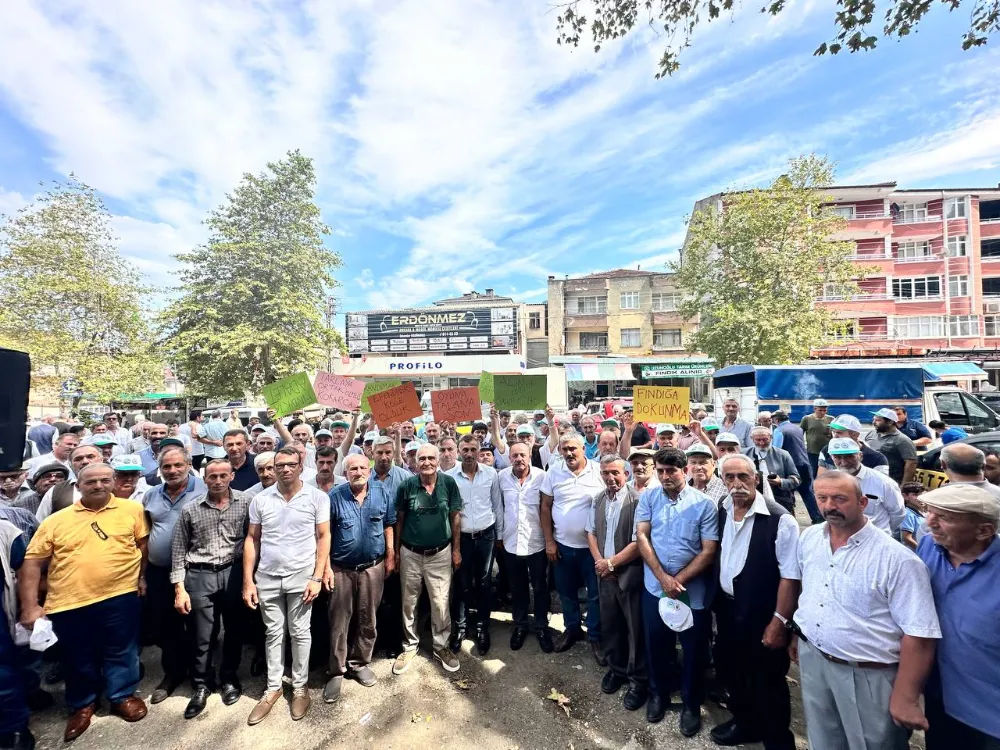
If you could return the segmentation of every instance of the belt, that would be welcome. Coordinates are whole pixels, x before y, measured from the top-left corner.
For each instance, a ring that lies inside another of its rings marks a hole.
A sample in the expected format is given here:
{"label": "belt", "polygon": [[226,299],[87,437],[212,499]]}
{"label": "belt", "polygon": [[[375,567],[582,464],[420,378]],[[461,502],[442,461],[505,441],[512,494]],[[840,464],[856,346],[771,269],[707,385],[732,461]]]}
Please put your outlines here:
{"label": "belt", "polygon": [[472,532],[461,532],[461,536],[467,538],[474,539],[482,537],[490,533],[492,533],[495,527],[495,523],[486,528],[478,531]]}
{"label": "belt", "polygon": [[187,566],[188,570],[193,570],[215,572],[219,572],[232,567],[233,561],[222,564],[200,563],[192,563]]}
{"label": "belt", "polygon": [[376,558],[367,562],[354,566],[344,565],[331,560],[332,565],[344,571],[360,572],[375,566],[382,562],[385,558],[385,555],[381,555]]}
{"label": "belt", "polygon": [[425,547],[413,545],[403,542],[401,545],[410,551],[423,556],[428,556],[436,554],[450,546],[451,542],[450,540],[438,546],[430,547]]}
{"label": "belt", "polygon": [[827,660],[833,663],[857,668],[868,669],[889,669],[897,666],[897,663],[884,663],[874,662],[852,661],[842,659],[830,655],[817,648],[816,650]]}

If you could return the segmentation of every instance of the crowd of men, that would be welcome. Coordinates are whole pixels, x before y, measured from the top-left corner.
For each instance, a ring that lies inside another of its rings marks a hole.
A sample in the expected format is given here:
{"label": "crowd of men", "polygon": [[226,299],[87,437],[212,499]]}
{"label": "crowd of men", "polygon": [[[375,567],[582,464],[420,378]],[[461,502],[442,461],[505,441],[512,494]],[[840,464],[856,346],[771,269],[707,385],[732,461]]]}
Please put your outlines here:
{"label": "crowd of men", "polygon": [[[266,674],[266,689],[248,716],[250,726],[262,722],[283,697],[283,680],[291,681],[290,717],[298,721],[310,711],[309,669],[319,659],[327,666],[323,702],[338,702],[345,679],[369,688],[377,682],[371,663],[377,646],[393,657],[392,674],[404,675],[419,653],[421,612],[429,615],[430,654],[447,672],[458,672],[465,640],[482,656],[491,651],[491,610],[509,601],[513,622],[508,647],[520,651],[532,634],[540,653],[566,652],[583,640],[605,671],[600,688],[659,723],[679,692],[679,729],[687,737],[700,732],[705,698],[725,704],[733,718],[711,729],[711,740],[724,747],[759,741],[767,748],[793,749],[788,664],[797,660],[809,743],[812,749],[905,748],[912,730],[926,730],[927,748],[1000,748],[1000,719],[993,708],[1000,687],[1000,541],[1000,457],[948,437],[940,459],[950,483],[929,493],[913,481],[917,441],[932,442],[931,432],[900,409],[879,409],[869,436],[853,415],[827,416],[827,403],[818,398],[797,426],[781,411],[744,421],[736,401],[725,401],[721,421],[694,404],[688,425],[642,425],[626,410],[604,420],[579,413],[516,415],[491,409],[489,420],[458,428],[447,423],[375,425],[361,414],[336,414],[316,425],[301,420],[193,414],[189,422],[122,427],[113,412],[92,429],[30,429],[29,458],[21,469],[0,473],[0,604],[9,624],[0,635],[0,748],[33,748],[28,715],[53,701],[40,686],[41,659],[25,642],[31,631],[50,626],[58,640],[47,652],[51,678],[66,681],[67,742],[86,732],[102,694],[114,714],[131,723],[147,716],[147,703],[136,696],[142,647],[158,645],[163,675],[148,703],[160,704],[188,679],[194,688],[183,717],[200,716],[214,690],[228,707],[240,700],[244,645],[251,645],[250,675]],[[563,631],[548,629],[552,587],[559,597]],[[803,528],[793,515],[798,497],[813,525]]]}

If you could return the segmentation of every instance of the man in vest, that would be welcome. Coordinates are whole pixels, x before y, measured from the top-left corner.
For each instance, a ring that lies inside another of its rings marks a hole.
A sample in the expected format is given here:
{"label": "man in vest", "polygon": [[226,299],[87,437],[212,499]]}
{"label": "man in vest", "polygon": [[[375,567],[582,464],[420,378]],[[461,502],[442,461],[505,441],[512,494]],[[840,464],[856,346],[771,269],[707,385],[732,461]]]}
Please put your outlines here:
{"label": "man in vest", "polygon": [[624,459],[616,455],[604,455],[600,462],[600,471],[606,489],[595,496],[587,526],[588,544],[599,581],[599,598],[603,653],[610,667],[602,680],[601,689],[605,694],[615,694],[626,682],[631,686],[623,698],[626,710],[637,710],[645,704],[647,697],[647,678],[642,613],[643,569],[636,537],[635,512],[640,494],[628,484]]}
{"label": "man in vest", "polygon": [[796,608],[801,576],[797,555],[798,526],[792,513],[757,492],[757,469],[749,455],[726,456],[720,472],[729,492],[718,514],[721,543],[718,570],[718,589],[714,604],[718,630],[716,666],[729,692],[728,707],[734,718],[715,727],[710,734],[717,745],[730,746],[762,741],[766,750],[794,750],[794,739],[790,729],[790,699],[786,676],[789,666],[787,623]]}

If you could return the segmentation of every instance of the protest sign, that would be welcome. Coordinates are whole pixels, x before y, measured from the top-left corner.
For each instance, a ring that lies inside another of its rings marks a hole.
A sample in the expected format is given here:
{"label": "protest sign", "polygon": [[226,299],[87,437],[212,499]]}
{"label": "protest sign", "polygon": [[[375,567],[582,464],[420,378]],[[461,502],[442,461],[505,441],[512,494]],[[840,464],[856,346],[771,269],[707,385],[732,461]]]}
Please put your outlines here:
{"label": "protest sign", "polygon": [[476,421],[481,419],[482,412],[480,404],[480,398],[479,389],[475,387],[465,387],[443,390],[431,391],[431,406],[435,421],[444,421],[455,423],[466,421]]}
{"label": "protest sign", "polygon": [[478,387],[480,401],[484,403],[491,403],[495,400],[494,387],[494,377],[492,373],[482,371]]}
{"label": "protest sign", "polygon": [[369,396],[393,388],[401,386],[402,380],[386,380],[384,381],[370,382],[366,383],[362,395],[360,406],[362,412],[372,412],[368,400]]}
{"label": "protest sign", "polygon": [[369,396],[368,403],[374,420],[378,425],[385,426],[424,414],[412,382],[397,387],[382,391]]}
{"label": "protest sign", "polygon": [[690,389],[686,387],[637,386],[633,387],[633,416],[636,421],[663,423],[686,424],[690,419]]}
{"label": "protest sign", "polygon": [[533,409],[542,410],[546,407],[547,395],[547,381],[545,375],[495,375],[493,379],[494,393],[494,402],[497,409]]}
{"label": "protest sign", "polygon": [[307,374],[301,372],[264,386],[262,392],[268,406],[276,411],[276,416],[280,418],[297,410],[316,403],[316,395]]}
{"label": "protest sign", "polygon": [[317,403],[349,412],[358,409],[362,394],[367,385],[362,381],[325,372],[318,372],[313,383]]}

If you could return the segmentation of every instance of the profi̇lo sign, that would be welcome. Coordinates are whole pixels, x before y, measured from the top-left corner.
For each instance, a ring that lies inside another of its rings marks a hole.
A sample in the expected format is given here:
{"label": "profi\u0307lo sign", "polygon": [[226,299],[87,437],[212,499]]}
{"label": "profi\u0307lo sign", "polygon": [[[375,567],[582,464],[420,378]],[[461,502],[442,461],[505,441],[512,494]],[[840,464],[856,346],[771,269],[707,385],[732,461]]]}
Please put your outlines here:
{"label": "profi\u0307lo sign", "polygon": [[443,369],[444,365],[443,361],[420,361],[416,362],[409,361],[389,362],[389,371],[400,371],[404,370],[409,371],[417,370],[420,371],[439,370]]}

